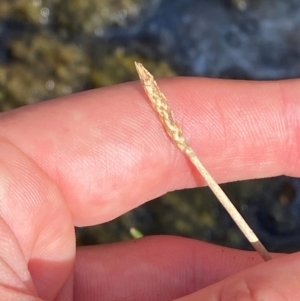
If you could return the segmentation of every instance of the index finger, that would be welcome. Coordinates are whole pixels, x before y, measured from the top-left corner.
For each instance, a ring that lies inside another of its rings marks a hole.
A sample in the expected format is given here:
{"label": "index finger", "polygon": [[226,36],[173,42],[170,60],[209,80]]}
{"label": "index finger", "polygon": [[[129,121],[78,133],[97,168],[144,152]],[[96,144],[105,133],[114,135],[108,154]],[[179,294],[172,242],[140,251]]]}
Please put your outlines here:
{"label": "index finger", "polygon": [[[72,213],[75,225],[88,225],[107,221],[135,207],[168,191],[204,184],[201,178],[195,175],[194,170],[184,157],[169,140],[151,107],[139,83],[129,83],[113,87],[90,91],[20,109],[2,115],[0,122],[0,135],[12,142],[36,162],[52,179],[59,187]],[[161,89],[168,99],[178,121],[182,127],[185,135],[205,165],[218,182],[222,182],[286,174],[295,176],[299,174],[298,168],[299,138],[299,96],[297,80],[270,82],[253,82],[216,80],[193,78],[177,78],[158,81]]]}

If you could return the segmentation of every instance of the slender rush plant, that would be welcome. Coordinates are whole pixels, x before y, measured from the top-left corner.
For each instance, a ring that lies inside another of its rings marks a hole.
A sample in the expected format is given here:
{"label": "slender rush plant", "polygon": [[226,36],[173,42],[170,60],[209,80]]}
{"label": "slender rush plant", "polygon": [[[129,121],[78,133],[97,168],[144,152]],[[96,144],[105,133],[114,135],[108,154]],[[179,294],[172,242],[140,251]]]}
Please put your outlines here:
{"label": "slender rush plant", "polygon": [[135,65],[141,82],[154,110],[156,111],[163,125],[165,130],[173,142],[190,160],[205,180],[210,188],[221,203],[233,219],[237,225],[255,249],[265,261],[271,260],[271,256],[255,234],[245,221],[241,215],[221,188],[203,165],[193,149],[186,140],[178,123],[175,121],[173,113],[169,106],[166,98],[159,88],[154,78],[151,74],[141,63],[135,62]]}

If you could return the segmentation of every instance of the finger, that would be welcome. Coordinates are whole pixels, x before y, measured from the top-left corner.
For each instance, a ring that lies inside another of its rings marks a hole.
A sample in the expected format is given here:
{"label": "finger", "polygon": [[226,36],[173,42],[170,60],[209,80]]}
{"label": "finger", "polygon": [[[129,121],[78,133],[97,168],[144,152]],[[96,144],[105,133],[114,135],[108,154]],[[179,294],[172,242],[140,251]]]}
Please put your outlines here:
{"label": "finger", "polygon": [[220,282],[203,289],[190,295],[176,300],[179,301],[196,301],[200,300],[229,301],[241,300],[246,301],[263,300],[282,301],[284,300],[295,301],[299,300],[300,253],[296,253],[291,255],[287,255],[270,261],[243,271]]}
{"label": "finger", "polygon": [[225,248],[189,239],[176,237],[162,236],[158,237],[148,237],[123,243],[79,248],[76,257],[76,264],[74,280],[74,295],[78,301],[82,300],[91,301],[98,300],[100,296],[104,300],[117,300],[121,301],[138,300],[148,301],[172,300],[192,293],[249,267],[254,266],[262,262],[261,258],[255,253]]}
{"label": "finger", "polygon": [[[1,202],[0,211],[0,263],[1,267],[0,282],[1,300],[23,300],[20,295],[24,294],[24,299],[29,300],[29,295],[42,297],[50,301],[55,297],[71,272],[75,256],[75,248],[74,229],[70,214],[57,187],[37,165],[23,153],[3,138],[0,142],[0,198]],[[15,298],[11,297],[15,291]]]}
{"label": "finger", "polygon": [[[195,175],[195,171],[185,158],[169,140],[155,114],[151,108],[139,83],[130,83],[110,88],[86,92],[58,100],[24,108],[2,115],[0,122],[0,134],[16,145],[40,166],[60,188],[73,216],[75,225],[86,225],[107,221],[144,202],[171,190],[203,184],[202,178]],[[298,84],[296,80],[276,82],[248,82],[177,78],[159,81],[161,89],[166,95],[186,136],[208,169],[219,182],[279,175],[277,174],[299,175],[299,129],[300,109]]]}

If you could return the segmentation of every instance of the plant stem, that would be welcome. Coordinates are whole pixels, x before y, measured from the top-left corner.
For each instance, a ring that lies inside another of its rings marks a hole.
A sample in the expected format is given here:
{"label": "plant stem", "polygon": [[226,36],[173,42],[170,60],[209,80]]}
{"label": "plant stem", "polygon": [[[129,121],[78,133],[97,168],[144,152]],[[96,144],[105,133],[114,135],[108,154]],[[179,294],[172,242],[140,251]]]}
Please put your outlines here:
{"label": "plant stem", "polygon": [[179,125],[175,121],[173,113],[170,108],[164,95],[160,90],[154,78],[147,69],[146,70],[142,64],[135,62],[135,65],[139,76],[145,91],[149,98],[153,108],[157,113],[167,133],[170,137],[175,145],[188,157],[205,180],[212,191],[233,219],[237,225],[255,249],[261,256],[266,261],[271,259],[271,255],[266,249],[235,207],[201,162],[192,148],[186,140]]}

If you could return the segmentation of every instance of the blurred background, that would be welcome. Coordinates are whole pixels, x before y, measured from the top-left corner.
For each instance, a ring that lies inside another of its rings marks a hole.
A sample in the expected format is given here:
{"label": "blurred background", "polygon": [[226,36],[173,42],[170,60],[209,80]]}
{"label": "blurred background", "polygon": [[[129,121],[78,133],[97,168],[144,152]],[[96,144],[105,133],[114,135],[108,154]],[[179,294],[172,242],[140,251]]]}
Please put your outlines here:
{"label": "blurred background", "polygon": [[[300,77],[300,0],[292,0],[115,0],[1,0],[0,9],[0,110],[5,111],[21,106],[85,90],[137,79],[133,61],[141,61],[157,77],[181,75],[253,80],[268,80]],[[251,248],[233,222],[206,187],[169,193],[138,208],[109,223],[97,226],[76,229],[78,245],[105,243],[132,239],[128,229],[135,227],[145,235],[162,234],[172,234],[199,239],[227,246],[246,249]],[[292,252],[300,249],[300,179],[284,177],[267,179],[225,184],[223,188],[270,251]]]}

